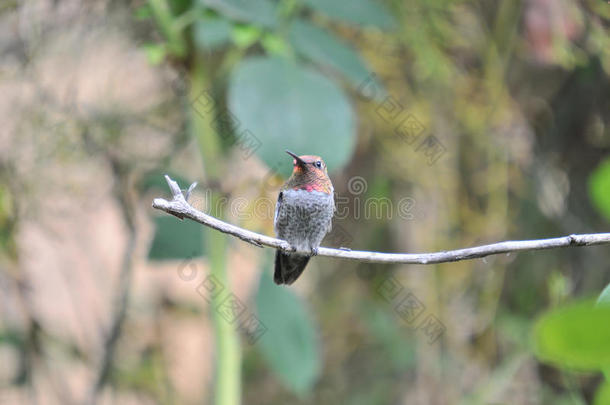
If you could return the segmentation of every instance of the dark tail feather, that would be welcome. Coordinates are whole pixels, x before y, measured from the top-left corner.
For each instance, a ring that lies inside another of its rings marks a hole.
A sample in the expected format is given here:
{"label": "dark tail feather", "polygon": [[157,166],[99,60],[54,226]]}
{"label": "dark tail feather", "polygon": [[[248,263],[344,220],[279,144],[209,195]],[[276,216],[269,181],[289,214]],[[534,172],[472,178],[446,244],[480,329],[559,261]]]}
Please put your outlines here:
{"label": "dark tail feather", "polygon": [[309,256],[294,254],[287,254],[277,250],[275,259],[274,282],[277,284],[292,284],[302,273],[311,257]]}

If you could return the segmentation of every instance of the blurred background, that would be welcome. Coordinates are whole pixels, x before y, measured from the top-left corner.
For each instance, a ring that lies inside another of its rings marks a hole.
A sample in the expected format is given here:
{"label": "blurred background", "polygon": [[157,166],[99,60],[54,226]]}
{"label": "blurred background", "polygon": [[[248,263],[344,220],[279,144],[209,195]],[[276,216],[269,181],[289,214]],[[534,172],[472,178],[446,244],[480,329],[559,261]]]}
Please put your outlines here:
{"label": "blurred background", "polygon": [[[258,233],[273,235],[273,211],[279,187],[290,172],[291,160],[283,150],[324,157],[336,191],[337,215],[323,246],[390,252],[427,252],[460,248],[510,239],[531,239],[606,231],[610,226],[610,5],[600,0],[395,1],[357,0],[136,0],[3,0],[0,7],[0,404],[572,404],[605,403],[602,369],[610,364],[610,353],[593,352],[589,363],[575,370],[559,358],[544,359],[533,335],[544,328],[537,319],[567,304],[599,295],[610,280],[610,250],[604,246],[521,253],[439,265],[379,265],[317,257],[292,287],[276,286],[270,281],[274,253],[151,208],[153,197],[171,197],[162,175],[168,173],[184,188],[198,181],[190,201],[196,208]],[[603,339],[604,322],[597,322],[595,334]]]}

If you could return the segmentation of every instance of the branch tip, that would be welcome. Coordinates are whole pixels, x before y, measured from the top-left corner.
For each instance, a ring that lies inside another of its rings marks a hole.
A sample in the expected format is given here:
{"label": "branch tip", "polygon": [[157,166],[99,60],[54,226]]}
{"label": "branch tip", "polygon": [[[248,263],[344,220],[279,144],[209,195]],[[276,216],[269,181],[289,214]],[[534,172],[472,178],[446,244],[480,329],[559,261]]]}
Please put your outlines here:
{"label": "branch tip", "polygon": [[157,209],[161,209],[163,207],[167,204],[167,201],[165,199],[161,198],[155,198],[152,203],[152,207]]}
{"label": "branch tip", "polygon": [[164,176],[172,194],[175,200],[178,196],[182,196],[182,192],[177,182],[173,180],[166,174]]}
{"label": "branch tip", "polygon": [[197,182],[193,182],[189,187],[186,193],[185,197],[186,201],[188,201],[190,197],[192,191],[194,190],[198,183]]}

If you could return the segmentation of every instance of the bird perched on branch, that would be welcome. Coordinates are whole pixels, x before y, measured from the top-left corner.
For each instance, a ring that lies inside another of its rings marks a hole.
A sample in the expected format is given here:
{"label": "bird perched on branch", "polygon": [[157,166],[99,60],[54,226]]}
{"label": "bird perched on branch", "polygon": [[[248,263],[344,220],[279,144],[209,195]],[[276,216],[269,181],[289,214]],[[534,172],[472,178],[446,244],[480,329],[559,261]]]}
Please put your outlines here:
{"label": "bird perched on branch", "polygon": [[286,240],[295,249],[295,253],[287,253],[277,250],[275,260],[274,280],[276,284],[291,284],[300,276],[311,257],[317,253],[317,249],[325,235],[331,230],[333,214],[335,210],[334,201],[334,189],[328,175],[326,165],[320,157],[310,155],[298,156],[290,151],[286,151],[293,159],[293,171],[291,176],[281,189],[276,206],[274,220],[274,227],[278,238]]}

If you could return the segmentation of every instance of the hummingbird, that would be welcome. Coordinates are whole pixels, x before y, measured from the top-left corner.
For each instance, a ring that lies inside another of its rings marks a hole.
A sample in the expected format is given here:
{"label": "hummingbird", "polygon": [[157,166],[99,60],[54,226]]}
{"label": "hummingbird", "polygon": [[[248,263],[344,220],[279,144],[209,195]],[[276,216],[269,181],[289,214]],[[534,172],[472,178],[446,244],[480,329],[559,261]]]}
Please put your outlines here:
{"label": "hummingbird", "polygon": [[317,254],[317,249],[325,235],[332,229],[332,218],[335,210],[334,199],[334,189],[327,172],[326,164],[319,156],[307,155],[299,156],[287,150],[286,152],[293,158],[293,173],[280,190],[275,210],[274,221],[274,227],[277,237],[286,241],[295,249],[294,253],[287,253],[277,250],[275,258],[274,283],[279,284],[292,284],[301,274],[312,256]]}

